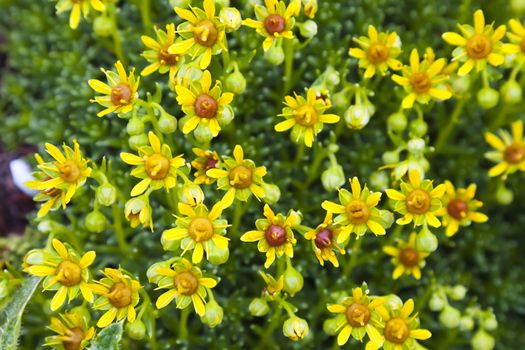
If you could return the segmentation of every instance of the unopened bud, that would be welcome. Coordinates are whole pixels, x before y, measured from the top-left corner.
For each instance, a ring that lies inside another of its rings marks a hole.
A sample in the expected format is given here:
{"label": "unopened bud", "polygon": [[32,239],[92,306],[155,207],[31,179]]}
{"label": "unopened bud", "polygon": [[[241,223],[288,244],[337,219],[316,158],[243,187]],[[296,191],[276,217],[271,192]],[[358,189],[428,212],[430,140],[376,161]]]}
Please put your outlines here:
{"label": "unopened bud", "polygon": [[111,35],[113,33],[114,27],[113,21],[110,18],[103,15],[100,15],[95,18],[93,22],[93,27],[94,33],[98,36],[103,37],[107,37]]}
{"label": "unopened bud", "polygon": [[227,91],[231,91],[235,94],[242,94],[246,89],[246,80],[242,73],[237,69],[236,69],[226,78],[225,83],[225,87]]}
{"label": "unopened bud", "polygon": [[344,185],[346,181],[345,178],[342,166],[335,164],[336,165],[331,165],[322,173],[321,178],[323,187],[327,191],[332,191],[339,188]]}
{"label": "unopened bud", "polygon": [[422,119],[418,118],[410,122],[409,129],[412,135],[416,137],[421,137],[425,136],[428,130],[428,124]]}
{"label": "unopened bud", "polygon": [[401,132],[405,130],[408,124],[406,115],[401,112],[397,112],[390,115],[387,120],[387,124],[389,129],[395,132]]}
{"label": "unopened bud", "polygon": [[303,339],[308,333],[309,329],[308,324],[305,320],[300,318],[296,316],[292,316],[284,322],[283,327],[283,334],[291,340],[296,341]]}
{"label": "unopened bud", "polygon": [[428,252],[432,252],[436,250],[438,246],[438,240],[436,236],[431,232],[427,229],[423,229],[422,231],[417,234],[416,243],[418,247],[424,251]]}
{"label": "unopened bud", "polygon": [[279,45],[273,44],[268,50],[264,52],[264,55],[266,59],[270,64],[275,65],[280,65],[284,60],[284,52],[281,46]]}
{"label": "unopened bud", "polygon": [[494,107],[498,104],[499,99],[499,95],[498,91],[488,86],[487,86],[477,92],[477,100],[480,106],[485,109],[490,109]]}
{"label": "unopened bud", "polygon": [[284,273],[284,284],[283,289],[292,296],[293,296],[301,290],[304,284],[304,280],[302,274],[297,271],[290,263]]}
{"label": "unopened bud", "polygon": [[461,313],[455,308],[449,305],[448,305],[444,307],[439,316],[439,320],[442,325],[447,328],[452,329],[458,327],[461,317]]}
{"label": "unopened bud", "polygon": [[506,103],[513,104],[519,103],[522,99],[522,89],[519,83],[514,80],[508,80],[501,88],[501,92],[503,99]]}
{"label": "unopened bud", "polygon": [[146,333],[146,328],[144,324],[141,320],[136,320],[133,322],[128,322],[126,325],[126,331],[130,338],[134,339],[135,340],[141,340],[145,337]]}
{"label": "unopened bud", "polygon": [[177,119],[173,116],[163,112],[160,117],[158,121],[158,127],[160,132],[164,134],[169,134],[174,133],[177,127]]}
{"label": "unopened bud", "polygon": [[457,285],[450,289],[449,294],[450,298],[454,300],[461,300],[465,298],[467,292],[467,288],[465,286],[461,285]]}
{"label": "unopened bud", "polygon": [[126,130],[128,134],[132,136],[134,135],[138,135],[144,132],[144,124],[142,120],[140,118],[136,117],[132,117],[129,121],[126,127]]}
{"label": "unopened bud", "polygon": [[274,204],[278,202],[280,198],[281,194],[281,192],[278,186],[274,184],[264,183],[263,182],[262,186],[266,195],[263,198],[264,201],[269,204]]}
{"label": "unopened bud", "polygon": [[308,38],[312,38],[317,34],[318,28],[316,23],[312,20],[306,20],[305,22],[300,25],[299,26],[300,33],[303,37]]}
{"label": "unopened bud", "polygon": [[215,300],[211,300],[205,304],[205,312],[203,317],[201,318],[203,322],[211,328],[215,327],[221,323],[223,319],[223,309]]}
{"label": "unopened bud", "polygon": [[145,133],[141,133],[143,134],[134,135],[130,137],[128,141],[131,149],[136,150],[140,147],[148,145],[149,141],[147,136]]}
{"label": "unopened bud", "polygon": [[220,21],[224,24],[226,32],[230,33],[239,29],[242,23],[242,18],[240,12],[236,8],[232,7],[225,7],[221,9],[219,15]]}
{"label": "unopened bud", "polygon": [[91,212],[86,216],[85,221],[85,225],[87,230],[91,232],[98,233],[103,232],[106,226],[106,218],[100,211],[96,210]]}
{"label": "unopened bud", "polygon": [[472,338],[471,341],[471,345],[473,349],[474,350],[491,350],[493,349],[495,345],[495,338],[483,330],[478,330]]}
{"label": "unopened bud", "polygon": [[259,298],[254,298],[250,303],[249,307],[249,311],[252,316],[261,317],[265,315],[269,312],[269,308],[268,304],[265,299]]}
{"label": "unopened bud", "polygon": [[101,205],[106,206],[110,206],[115,202],[117,194],[117,192],[114,186],[109,183],[105,183],[97,187],[95,194],[96,199]]}

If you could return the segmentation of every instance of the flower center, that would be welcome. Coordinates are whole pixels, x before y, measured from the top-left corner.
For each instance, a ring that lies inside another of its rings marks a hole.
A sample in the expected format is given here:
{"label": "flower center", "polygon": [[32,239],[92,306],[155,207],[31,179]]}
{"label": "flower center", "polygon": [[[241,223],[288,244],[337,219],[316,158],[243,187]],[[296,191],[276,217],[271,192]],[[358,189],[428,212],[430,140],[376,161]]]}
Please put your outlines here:
{"label": "flower center", "polygon": [[281,16],[277,14],[271,14],[265,18],[264,23],[264,27],[268,33],[268,34],[273,35],[276,33],[280,33],[284,31],[286,24],[286,20]]}
{"label": "flower center", "polygon": [[192,273],[188,271],[183,271],[174,276],[174,285],[178,292],[183,295],[193,295],[196,291],[198,287],[198,281],[196,277]]}
{"label": "flower center", "polygon": [[206,241],[212,238],[214,234],[214,231],[212,223],[208,218],[202,217],[196,217],[190,222],[188,230],[189,234],[193,239],[193,240],[197,242],[201,242]]}
{"label": "flower center", "polygon": [[235,188],[240,189],[248,188],[252,183],[252,171],[248,168],[243,165],[239,165],[232,169],[229,174],[230,185]]}
{"label": "flower center", "polygon": [[208,19],[206,19],[199,22],[193,29],[194,38],[197,43],[203,46],[208,47],[212,47],[216,43],[218,36],[218,32],[217,28],[213,22]]}
{"label": "flower center", "polygon": [[67,287],[73,286],[79,284],[81,280],[82,270],[78,264],[73,262],[69,260],[63,260],[58,266],[56,270],[57,279],[59,283]]}
{"label": "flower center", "polygon": [[218,108],[218,104],[216,100],[212,97],[207,94],[200,94],[196,99],[194,105],[195,110],[196,114],[200,117],[209,119],[214,118],[217,112]]}
{"label": "flower center", "polygon": [[384,335],[387,340],[393,343],[401,344],[409,337],[410,333],[408,326],[404,320],[400,318],[391,318],[386,324],[384,331]]}
{"label": "flower center", "polygon": [[330,247],[332,244],[333,236],[333,232],[330,230],[325,228],[317,234],[315,239],[314,242],[317,248],[321,249]]}
{"label": "flower center", "polygon": [[79,168],[77,164],[72,160],[66,160],[65,162],[57,165],[58,171],[59,169],[60,176],[65,182],[72,183],[74,182],[80,177],[81,173]]}
{"label": "flower center", "polygon": [[164,179],[168,175],[170,168],[170,163],[168,159],[163,155],[159,153],[155,153],[145,159],[145,170],[149,177],[155,180]]}
{"label": "flower center", "polygon": [[311,126],[316,123],[318,119],[318,115],[315,109],[310,105],[304,105],[295,111],[294,116],[297,123],[304,126]]}
{"label": "flower center", "polygon": [[351,200],[347,205],[346,210],[348,219],[350,220],[352,224],[361,224],[367,222],[370,215],[369,210],[365,203],[361,200]]}
{"label": "flower center", "polygon": [[415,72],[410,78],[410,83],[414,91],[418,94],[422,94],[427,92],[431,87],[431,81],[427,74],[423,72]]}
{"label": "flower center", "polygon": [[112,287],[108,296],[109,303],[113,306],[117,308],[124,308],[130,305],[132,301],[132,292],[131,288],[122,282],[116,282]]}
{"label": "flower center", "polygon": [[365,326],[369,322],[371,315],[370,309],[364,305],[358,303],[354,303],[346,309],[346,317],[349,324],[353,327],[361,327]]}
{"label": "flower center", "polygon": [[402,249],[399,254],[399,260],[403,265],[407,267],[411,267],[416,266],[419,262],[419,258],[418,253],[414,248],[410,247],[405,247],[407,248]]}
{"label": "flower center", "polygon": [[491,53],[492,49],[492,44],[490,40],[486,35],[481,34],[477,34],[468,39],[466,46],[466,51],[469,57],[475,59],[483,59]]}
{"label": "flower center", "polygon": [[513,143],[505,149],[503,153],[505,161],[511,164],[517,164],[524,160],[525,158],[525,145],[517,143]]}
{"label": "flower center", "polygon": [[216,166],[218,162],[219,161],[213,158],[207,158],[205,165],[206,170],[212,169],[217,167]]}
{"label": "flower center", "polygon": [[177,63],[179,59],[179,55],[177,54],[169,54],[168,49],[169,45],[165,46],[159,51],[158,58],[161,62],[163,62],[167,65],[171,66],[176,64]]}
{"label": "flower center", "polygon": [[81,328],[77,327],[73,328],[66,331],[67,337],[67,339],[62,341],[62,344],[65,350],[77,350],[81,349],[81,344],[84,337],[84,333]]}
{"label": "flower center", "polygon": [[131,89],[129,85],[125,83],[121,83],[113,88],[111,92],[111,101],[113,105],[118,106],[125,105],[130,103],[132,97],[132,93]]}
{"label": "flower center", "polygon": [[447,206],[447,211],[449,215],[457,220],[461,220],[461,219],[465,218],[468,211],[468,204],[464,201],[457,199],[451,199]]}
{"label": "flower center", "polygon": [[523,38],[520,43],[519,46],[520,44],[520,48],[523,54],[524,52],[525,54],[525,38]]}
{"label": "flower center", "polygon": [[270,246],[279,246],[285,243],[286,239],[286,232],[284,228],[280,226],[276,225],[270,225],[265,232],[265,238],[267,242]]}
{"label": "flower center", "polygon": [[429,193],[421,189],[415,189],[407,196],[406,201],[407,209],[410,213],[417,214],[423,214],[429,211],[431,200]]}
{"label": "flower center", "polygon": [[386,61],[389,57],[389,50],[384,44],[378,43],[376,43],[371,45],[367,51],[367,57],[370,62],[374,64],[379,64]]}

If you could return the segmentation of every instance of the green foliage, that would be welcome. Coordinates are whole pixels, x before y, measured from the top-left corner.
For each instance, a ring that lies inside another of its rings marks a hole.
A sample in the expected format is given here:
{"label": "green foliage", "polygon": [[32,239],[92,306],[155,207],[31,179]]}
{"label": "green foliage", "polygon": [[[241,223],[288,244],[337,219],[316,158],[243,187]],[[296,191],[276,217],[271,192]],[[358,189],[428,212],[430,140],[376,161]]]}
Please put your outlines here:
{"label": "green foliage", "polygon": [[123,322],[117,322],[105,328],[98,333],[92,341],[88,349],[91,350],[115,350],[119,349],[119,343],[122,337],[123,331]]}

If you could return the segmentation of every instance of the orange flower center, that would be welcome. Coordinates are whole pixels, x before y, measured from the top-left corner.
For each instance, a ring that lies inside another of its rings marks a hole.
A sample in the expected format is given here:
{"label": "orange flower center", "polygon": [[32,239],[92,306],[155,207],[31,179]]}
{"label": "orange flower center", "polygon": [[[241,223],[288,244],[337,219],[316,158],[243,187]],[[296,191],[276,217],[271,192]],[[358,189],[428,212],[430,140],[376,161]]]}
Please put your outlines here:
{"label": "orange flower center", "polygon": [[422,214],[426,213],[430,209],[431,199],[429,193],[421,189],[415,189],[407,196],[406,201],[407,209],[410,213],[415,214]]}
{"label": "orange flower center", "polygon": [[403,265],[407,267],[411,267],[416,266],[419,262],[419,257],[418,253],[414,248],[410,247],[407,247],[403,249],[402,248],[399,254],[399,260]]}
{"label": "orange flower center", "polygon": [[409,328],[407,324],[403,319],[399,318],[391,318],[386,324],[384,331],[384,335],[387,340],[393,343],[398,344],[402,344],[409,337],[410,333]]}
{"label": "orange flower center", "polygon": [[467,54],[470,58],[477,59],[483,59],[491,53],[492,49],[492,44],[490,39],[485,35],[481,34],[477,34],[468,39],[466,46],[466,50]]}
{"label": "orange flower center", "polygon": [[379,64],[384,62],[388,60],[389,56],[389,51],[388,47],[383,44],[379,43],[375,43],[370,46],[367,51],[367,59],[373,64]]}
{"label": "orange flower center", "polygon": [[278,225],[270,225],[265,232],[265,238],[267,242],[270,246],[280,246],[285,243],[286,239],[286,232],[284,228]]}
{"label": "orange flower center", "polygon": [[132,98],[132,91],[129,85],[125,83],[120,83],[112,89],[111,94],[111,101],[113,105],[117,106],[126,105],[130,103]]}
{"label": "orange flower center", "polygon": [[371,313],[368,307],[362,304],[358,303],[354,303],[348,307],[346,311],[346,317],[349,324],[353,327],[362,327],[368,324],[371,316]]}
{"label": "orange flower center", "polygon": [[424,72],[415,72],[410,78],[410,83],[413,89],[417,94],[421,94],[425,93],[430,89],[432,84],[430,79],[428,75]]}
{"label": "orange flower center", "polygon": [[165,46],[159,51],[158,58],[161,62],[163,62],[167,65],[171,66],[176,64],[177,63],[179,59],[179,55],[177,54],[169,54],[168,49],[169,45]]}
{"label": "orange flower center", "polygon": [[229,174],[230,185],[235,188],[240,189],[248,188],[252,183],[252,171],[244,165],[239,165],[232,169]]}
{"label": "orange flower center", "polygon": [[525,38],[523,38],[520,43],[519,46],[520,44],[520,48],[523,54],[524,52],[525,54]]}
{"label": "orange flower center", "polygon": [[65,350],[80,350],[82,341],[84,338],[84,333],[81,328],[77,327],[74,328],[70,329],[69,328],[66,332],[67,339],[62,341],[62,344]]}
{"label": "orange flower center", "polygon": [[122,282],[116,282],[112,287],[108,296],[109,303],[116,308],[121,309],[119,308],[124,308],[130,305],[132,301],[132,292],[131,288]]}
{"label": "orange flower center", "polygon": [[73,262],[69,260],[63,260],[58,266],[55,273],[58,277],[57,279],[59,283],[67,287],[74,286],[79,284],[81,280],[82,270],[78,264]]}
{"label": "orange flower center", "polygon": [[208,218],[202,217],[193,218],[189,225],[188,232],[190,236],[193,240],[197,242],[201,242],[206,241],[212,238],[214,234],[214,231],[212,223]]}
{"label": "orange flower center", "polygon": [[183,271],[174,276],[174,285],[177,290],[180,294],[189,296],[194,294],[197,290],[199,284],[197,278],[189,271]]}
{"label": "orange flower center", "polygon": [[145,159],[145,170],[149,178],[156,180],[163,179],[168,175],[170,168],[170,162],[167,157],[159,153],[155,153]]}
{"label": "orange flower center", "polygon": [[216,43],[218,36],[218,31],[216,26],[210,19],[206,19],[199,22],[193,27],[194,39],[196,42],[202,46],[208,47],[212,47]]}
{"label": "orange flower center", "polygon": [[315,244],[317,248],[322,249],[330,247],[332,244],[333,236],[333,232],[326,228],[319,232],[318,232],[314,241]]}
{"label": "orange flower center", "polygon": [[346,208],[347,216],[349,220],[352,224],[362,224],[367,222],[370,215],[369,209],[366,204],[361,200],[353,200],[348,203]]}
{"label": "orange flower center", "polygon": [[304,126],[311,126],[316,123],[318,119],[318,115],[317,112],[313,106],[309,105],[304,105],[295,111],[294,116],[297,123]]}
{"label": "orange flower center", "polygon": [[271,14],[265,18],[264,23],[264,27],[268,34],[273,35],[276,33],[280,33],[284,31],[285,29],[286,24],[286,20],[280,15],[276,14]]}
{"label": "orange flower center", "polygon": [[450,216],[457,220],[460,220],[467,216],[466,215],[468,211],[468,204],[464,201],[457,199],[451,199],[447,206],[447,211]]}
{"label": "orange flower center", "polygon": [[204,118],[210,119],[215,117],[218,109],[218,103],[214,98],[207,94],[200,94],[196,99],[194,104],[195,112],[199,117]]}
{"label": "orange flower center", "polygon": [[65,182],[72,183],[76,181],[80,176],[81,172],[76,162],[72,160],[66,160],[65,162],[57,165],[58,170],[60,174],[60,176]]}
{"label": "orange flower center", "polygon": [[505,161],[511,164],[517,164],[524,160],[525,158],[525,144],[513,143],[505,149],[503,153]]}

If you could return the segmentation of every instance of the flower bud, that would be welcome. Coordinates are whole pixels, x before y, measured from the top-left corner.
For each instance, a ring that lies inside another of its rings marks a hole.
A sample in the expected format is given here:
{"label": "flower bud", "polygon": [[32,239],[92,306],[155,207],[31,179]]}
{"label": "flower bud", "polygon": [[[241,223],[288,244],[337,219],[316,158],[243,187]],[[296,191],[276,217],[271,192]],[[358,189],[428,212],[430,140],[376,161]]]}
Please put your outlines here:
{"label": "flower bud", "polygon": [[382,158],[383,162],[386,164],[391,164],[399,162],[399,153],[396,151],[387,151],[383,153]]}
{"label": "flower bud", "polygon": [[352,105],[345,111],[344,115],[344,119],[346,123],[347,127],[358,130],[361,129],[367,125],[371,117],[375,111],[375,107],[369,103],[365,104]]}
{"label": "flower bud", "polygon": [[234,72],[233,72],[226,78],[225,83],[225,87],[227,91],[231,91],[235,94],[242,94],[246,89],[246,80],[242,73],[237,69],[236,68]]}
{"label": "flower bud", "polygon": [[128,134],[132,136],[134,135],[138,135],[144,132],[144,124],[142,120],[140,118],[136,117],[132,117],[129,121],[126,127],[126,130]]}
{"label": "flower bud", "polygon": [[469,91],[471,83],[471,79],[469,75],[466,75],[461,77],[457,76],[451,78],[451,83],[453,91],[461,95],[466,93]]}
{"label": "flower bud", "polygon": [[433,311],[439,311],[443,309],[445,307],[446,303],[444,299],[439,295],[437,293],[433,293],[429,301],[429,305],[428,303],[429,308]]}
{"label": "flower bud", "polygon": [[452,329],[458,327],[461,317],[461,313],[455,308],[449,305],[448,305],[444,307],[439,316],[439,320],[442,325],[447,328]]}
{"label": "flower bud", "polygon": [[419,248],[427,252],[432,252],[436,250],[438,246],[438,240],[436,236],[431,232],[427,229],[423,229],[422,231],[417,234],[416,243]]}
{"label": "flower bud", "polygon": [[468,332],[472,330],[474,326],[474,321],[471,317],[467,316],[462,316],[464,317],[461,317],[459,325],[460,330]]}
{"label": "flower bud", "polygon": [[336,317],[337,318],[328,319],[324,321],[323,326],[323,331],[327,334],[331,336],[333,336],[337,334],[340,328],[340,326],[341,320]]}
{"label": "flower bud", "polygon": [[283,289],[292,296],[293,296],[297,293],[302,289],[304,284],[304,280],[302,274],[297,271],[290,263],[286,269],[284,273],[284,284]]}
{"label": "flower bud", "polygon": [[231,106],[227,105],[226,107],[225,105],[221,114],[217,116],[217,119],[221,126],[225,126],[229,124],[230,124],[234,117],[234,112]]}
{"label": "flower bud", "polygon": [[28,265],[40,265],[44,263],[45,259],[44,251],[41,249],[32,249],[25,255],[24,259],[24,263]]}
{"label": "flower bud", "polygon": [[408,141],[407,146],[407,150],[411,153],[415,155],[420,155],[424,152],[425,148],[425,142],[423,139],[419,138],[413,138]]}
{"label": "flower bud", "polygon": [[229,257],[229,250],[228,248],[224,249],[219,249],[218,247],[214,247],[216,248],[210,249],[208,256],[208,260],[211,264],[215,265],[219,265],[223,264],[228,261]]}
{"label": "flower bud", "polygon": [[382,171],[374,171],[370,176],[370,186],[375,190],[382,191],[389,187],[389,178],[386,172]]}
{"label": "flower bud", "polygon": [[487,86],[477,92],[477,99],[478,103],[482,108],[486,109],[490,109],[494,107],[498,104],[499,99],[499,95],[498,91],[488,86]]}
{"label": "flower bud", "polygon": [[148,145],[149,141],[147,135],[144,133],[140,134],[131,136],[128,141],[129,144],[131,149],[136,150],[140,147],[143,146]]}
{"label": "flower bud", "polygon": [[98,233],[103,232],[106,226],[106,218],[100,211],[96,210],[91,212],[86,216],[85,221],[85,225],[87,230],[91,232]]}
{"label": "flower bud", "polygon": [[349,94],[347,89],[344,89],[332,95],[331,100],[332,104],[335,108],[339,110],[343,110],[347,108],[349,106],[350,102]]}
{"label": "flower bud", "polygon": [[4,279],[0,281],[0,300],[5,300],[5,298],[9,296],[9,291],[10,293],[8,282],[6,279]]}
{"label": "flower bud", "polygon": [[191,0],[169,0],[170,6],[173,8],[179,7],[180,8],[188,8],[191,3]]}
{"label": "flower bud", "polygon": [[280,198],[281,194],[281,192],[278,186],[274,184],[264,183],[263,182],[262,186],[266,195],[263,198],[264,201],[269,204],[274,204],[278,202]]}
{"label": "flower bud", "polygon": [[510,204],[513,200],[514,195],[512,191],[502,185],[497,188],[496,193],[496,199],[498,203],[502,205],[506,205]]}
{"label": "flower bud", "polygon": [[384,295],[385,302],[386,300],[386,305],[393,310],[399,310],[402,308],[403,304],[403,303],[399,296],[398,296],[394,294],[390,294],[385,296]]}
{"label": "flower bud", "polygon": [[510,104],[514,104],[519,103],[522,99],[522,89],[519,83],[518,83],[514,80],[510,80],[503,84],[501,88],[501,92],[503,99],[503,101]]}
{"label": "flower bud", "polygon": [[201,319],[203,323],[207,325],[211,328],[215,327],[221,323],[223,319],[223,309],[215,300],[211,300],[205,304],[205,314]]}
{"label": "flower bud", "polygon": [[302,0],[302,1],[304,8],[304,12],[306,16],[310,18],[314,18],[318,8],[318,5],[317,0]]}
{"label": "flower bud", "polygon": [[275,65],[280,65],[284,60],[284,52],[281,46],[279,45],[273,44],[268,50],[264,52],[264,55],[266,59],[270,64]]}
{"label": "flower bud", "polygon": [[304,37],[310,39],[308,38],[312,38],[317,34],[318,28],[316,23],[312,20],[306,20],[305,22],[300,25],[299,26],[300,34]]}
{"label": "flower bud", "polygon": [[94,33],[98,36],[103,37],[107,37],[111,35],[114,29],[114,25],[112,20],[108,17],[107,17],[103,15],[96,17],[93,22],[93,27]]}
{"label": "flower bud", "polygon": [[288,212],[288,215],[291,219],[292,217],[296,220],[294,220],[294,225],[300,225],[302,221],[303,217],[302,213],[299,211],[293,210],[293,209]]}
{"label": "flower bud", "polygon": [[221,7],[229,7],[230,5],[230,0],[214,0],[216,5],[216,6]]}
{"label": "flower bud", "polygon": [[407,118],[405,114],[401,112],[397,112],[392,114],[388,117],[387,122],[388,129],[389,129],[395,132],[403,132],[406,128],[408,123]]}
{"label": "flower bud", "polygon": [[511,7],[513,11],[520,12],[524,12],[525,10],[525,0],[511,0]]}
{"label": "flower bud", "polygon": [[339,188],[345,184],[345,178],[342,166],[338,165],[339,164],[330,165],[321,175],[322,185],[326,191],[331,191],[335,190]]}
{"label": "flower bud", "polygon": [[410,122],[409,129],[412,135],[416,137],[422,137],[426,135],[428,130],[428,124],[422,119],[418,118]]}
{"label": "flower bud", "polygon": [[146,328],[144,324],[141,320],[136,320],[133,322],[128,322],[125,327],[126,331],[126,332],[129,336],[131,338],[135,340],[141,340],[145,337],[146,333]]}
{"label": "flower bud", "polygon": [[493,349],[495,345],[495,338],[483,330],[478,330],[472,338],[471,341],[471,345],[473,350],[491,350]]}
{"label": "flower bud", "polygon": [[173,116],[163,112],[160,117],[158,121],[158,123],[159,131],[164,134],[169,134],[174,133],[177,127],[177,119]]}
{"label": "flower bud", "polygon": [[467,292],[467,288],[465,286],[461,285],[457,285],[455,286],[449,290],[449,295],[451,299],[456,300],[461,300],[465,298]]}
{"label": "flower bud", "polygon": [[197,142],[202,143],[204,144],[209,142],[213,139],[213,135],[211,131],[208,126],[200,124],[194,129],[194,135],[197,141]]}
{"label": "flower bud", "polygon": [[224,24],[226,32],[229,33],[233,32],[239,29],[242,23],[242,18],[240,12],[236,8],[232,7],[225,7],[220,10],[219,17],[220,21]]}
{"label": "flower bud", "polygon": [[483,324],[485,330],[492,331],[496,330],[498,326],[498,323],[496,318],[494,314],[490,314],[485,320]]}
{"label": "flower bud", "polygon": [[70,312],[81,316],[82,319],[86,320],[87,323],[89,323],[91,319],[91,315],[87,307],[85,306],[75,306],[77,307],[73,307]]}
{"label": "flower bud", "polygon": [[268,304],[265,299],[261,298],[254,298],[250,303],[249,307],[249,311],[252,316],[261,317],[265,315],[269,312],[269,308]]}
{"label": "flower bud", "polygon": [[101,205],[106,206],[110,206],[115,202],[117,193],[115,187],[109,183],[105,183],[97,187],[95,194],[96,199]]}
{"label": "flower bud", "polygon": [[309,328],[306,320],[300,318],[296,316],[292,316],[284,322],[283,327],[283,334],[290,339],[294,341],[297,341],[302,339],[308,334]]}
{"label": "flower bud", "polygon": [[199,185],[192,182],[186,182],[178,194],[180,201],[188,204],[193,205],[204,202],[204,193]]}

